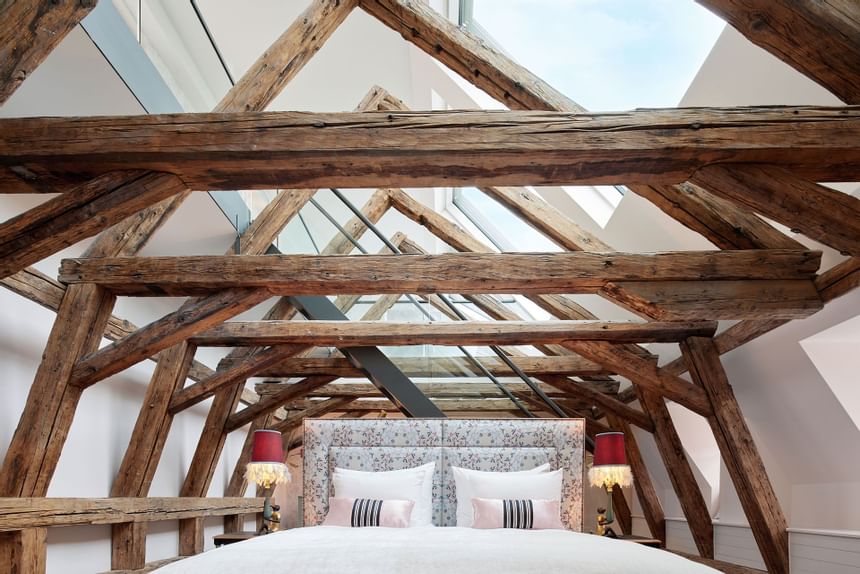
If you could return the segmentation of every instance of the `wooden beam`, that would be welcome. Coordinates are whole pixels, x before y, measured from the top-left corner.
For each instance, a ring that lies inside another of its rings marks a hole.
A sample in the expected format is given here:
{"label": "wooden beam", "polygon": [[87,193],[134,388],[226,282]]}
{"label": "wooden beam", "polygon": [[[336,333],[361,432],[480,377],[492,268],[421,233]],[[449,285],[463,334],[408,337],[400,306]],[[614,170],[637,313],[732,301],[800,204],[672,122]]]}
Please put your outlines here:
{"label": "wooden beam", "polygon": [[0,20],[9,24],[0,28],[0,105],[4,104],[13,93],[65,37],[96,5],[96,0],[79,0],[58,2],[42,0],[19,0],[12,2],[4,2],[0,8]]}
{"label": "wooden beam", "polygon": [[[372,399],[364,399],[358,400],[351,397],[334,397],[329,399],[296,401],[284,404],[287,410],[308,410],[333,401],[342,401],[341,405],[335,410],[369,411],[396,411],[397,407],[387,399],[376,400]],[[446,412],[455,412],[460,411],[477,412],[517,411],[517,407],[507,398],[465,400],[463,399],[434,399],[433,403]],[[547,409],[546,404],[538,403],[544,406],[538,408]],[[279,426],[287,425],[287,421],[283,421]],[[528,397],[534,399],[532,395],[523,394]]]}
{"label": "wooden beam", "polygon": [[693,561],[707,566],[725,574],[766,574],[765,571],[723,561],[710,559],[676,550],[668,550],[668,551]]}
{"label": "wooden beam", "polygon": [[186,191],[187,187],[175,177],[166,177],[158,173],[119,171],[98,176],[83,184],[0,224],[0,278],[5,277],[46,257],[97,233],[108,225],[118,222],[158,202]]}
{"label": "wooden beam", "polygon": [[693,380],[706,392],[714,412],[708,419],[713,431],[719,448],[768,570],[776,574],[789,574],[789,557],[787,524],[757,448],[720,362],[718,352],[712,340],[698,337],[692,337],[681,343],[681,349]]}
{"label": "wooden beam", "polygon": [[266,290],[252,288],[226,289],[225,290],[186,305],[122,339],[85,356],[78,361],[71,376],[71,384],[83,389],[125,369],[137,363],[155,353],[171,346],[206,328],[231,318],[263,302],[271,296]]}
{"label": "wooden beam", "polygon": [[[187,114],[78,118],[0,119],[0,165],[44,167],[55,174],[71,173],[95,176],[110,171],[134,168],[175,173],[192,189],[247,189],[339,187],[517,185],[648,183],[682,183],[702,166],[718,163],[768,163],[785,167],[810,180],[860,180],[860,108],[764,107],[760,108],[694,108],[580,115],[557,112],[481,111],[312,114],[288,112],[250,112],[231,114]],[[350,161],[330,163],[332,153]]]}
{"label": "wooden beam", "polygon": [[[720,165],[706,166],[694,173],[691,180],[713,193],[743,206],[789,227],[794,231],[831,247],[847,255],[860,256],[860,200],[853,196],[797,177],[794,173],[774,166],[752,164],[748,165],[724,166]],[[860,42],[858,42],[858,54],[860,54]],[[859,20],[857,33],[860,34]]]}
{"label": "wooden beam", "polygon": [[540,379],[558,389],[593,403],[593,405],[614,413],[619,417],[649,432],[654,432],[654,424],[649,416],[641,411],[634,409],[612,397],[596,390],[588,384],[562,376],[544,376]]}
{"label": "wooden beam", "polygon": [[[498,398],[503,395],[497,386],[491,383],[416,383],[417,387],[426,395],[432,398]],[[350,396],[357,398],[383,398],[382,393],[371,384],[363,383],[341,383],[325,384],[315,388],[306,394],[307,398]],[[300,383],[286,383],[264,382],[256,384],[256,388],[263,398],[273,395],[277,395],[285,389],[293,387]],[[545,383],[538,383],[541,389],[550,396],[564,398],[571,397],[574,393],[562,390]],[[524,383],[505,383],[506,388],[522,392],[531,392],[530,387]]]}
{"label": "wooden beam", "polygon": [[102,574],[149,574],[162,567],[184,558],[184,556],[178,556],[145,563],[142,568],[126,569],[114,569],[100,573]]}
{"label": "wooden beam", "polygon": [[852,0],[828,0],[823,2],[804,0],[786,5],[765,0],[696,0],[734,27],[749,40],[820,84],[847,103],[860,103],[860,14],[860,6]]}
{"label": "wooden beam", "polygon": [[[338,397],[315,402],[315,404],[309,405],[303,411],[289,416],[288,418],[274,426],[273,429],[285,434],[300,426],[305,418],[314,418],[330,412],[336,411],[354,402],[351,397]],[[397,408],[389,401],[381,401],[393,408]],[[349,410],[358,410],[356,409],[346,409]]]}
{"label": "wooden beam", "polygon": [[161,498],[157,497],[143,498],[63,498],[26,497],[22,498],[0,498],[0,533],[30,528],[65,526],[84,524],[108,524],[172,520],[189,517],[218,516],[227,514],[261,512],[263,503],[262,498]]}
{"label": "wooden beam", "polygon": [[565,346],[585,357],[602,364],[642,386],[674,401],[704,416],[711,414],[711,406],[707,396],[701,388],[666,372],[650,362],[608,343],[596,341],[569,341]]}
{"label": "wooden beam", "polygon": [[[328,375],[347,378],[365,378],[364,372],[350,363],[347,359],[340,357],[322,358],[314,357],[289,358],[275,366],[258,372],[257,376],[271,378],[286,378],[319,375]],[[391,357],[394,364],[408,377],[483,377],[483,373],[471,362],[461,357]],[[566,356],[538,357],[515,357],[511,360],[527,374],[536,375],[548,374],[565,375],[592,375],[609,374],[609,370],[595,363],[571,354]],[[515,376],[514,372],[497,357],[476,357],[480,363],[496,376],[507,377]],[[226,369],[239,362],[222,360],[218,367]]]}
{"label": "wooden beam", "polygon": [[802,280],[734,282],[704,280],[700,281],[652,282],[628,282],[608,283],[601,289],[600,294],[621,306],[645,318],[661,321],[674,321],[693,320],[706,316],[710,319],[736,319],[742,315],[748,320],[797,319],[808,317],[823,308],[823,304],[812,281]]}
{"label": "wooden beam", "polygon": [[231,288],[266,288],[273,294],[316,295],[339,293],[369,294],[406,293],[594,293],[611,281],[693,281],[705,278],[715,281],[810,279],[819,265],[820,252],[771,250],[749,251],[673,252],[644,254],[575,252],[536,254],[506,253],[502,254],[458,253],[424,256],[402,255],[322,256],[293,255],[102,258],[64,259],[61,265],[59,279],[67,284],[94,283],[121,295],[136,296],[204,294]]}
{"label": "wooden beam", "polygon": [[713,524],[709,509],[698,485],[668,409],[662,397],[644,389],[638,388],[638,394],[643,411],[653,421],[654,427],[653,437],[681,506],[693,539],[700,554],[706,558],[714,558],[714,533]]}
{"label": "wooden beam", "polygon": [[[280,407],[289,401],[307,396],[314,390],[325,386],[334,381],[337,377],[325,376],[310,376],[298,382],[279,386],[277,391],[268,394],[257,403],[231,415],[224,424],[227,432],[235,430]],[[368,385],[369,388],[375,389],[374,385]],[[381,396],[381,392],[376,393]]]}
{"label": "wooden beam", "polygon": [[[860,285],[860,258],[855,257],[846,260],[834,266],[817,277],[814,283],[823,303],[827,303],[852,291]],[[721,355],[733,350],[754,339],[787,323],[785,319],[773,319],[771,320],[744,320],[733,325],[718,335],[714,339],[717,350]],[[673,374],[679,375],[687,371],[687,367],[683,357],[679,358],[666,364],[663,370]]]}
{"label": "wooden beam", "polygon": [[613,429],[624,433],[627,458],[634,478],[634,486],[642,508],[644,516],[652,536],[661,541],[664,547],[666,542],[666,529],[664,512],[647,468],[642,457],[636,438],[627,422],[611,413],[607,413],[606,417],[609,424]]}
{"label": "wooden beam", "polygon": [[674,322],[658,323],[547,321],[542,322],[506,321],[415,322],[399,323],[384,321],[314,321],[309,322],[273,321],[240,322],[233,320],[194,335],[190,340],[198,346],[257,346],[290,344],[314,346],[337,346],[342,347],[399,345],[490,345],[501,344],[524,345],[535,343],[563,343],[576,340],[623,342],[675,342],[690,336],[712,336],[717,324],[705,322]]}
{"label": "wooden beam", "polygon": [[30,528],[28,529],[6,532],[0,532],[0,564],[5,564],[10,567],[13,574],[45,574],[46,570],[47,540],[47,528]]}

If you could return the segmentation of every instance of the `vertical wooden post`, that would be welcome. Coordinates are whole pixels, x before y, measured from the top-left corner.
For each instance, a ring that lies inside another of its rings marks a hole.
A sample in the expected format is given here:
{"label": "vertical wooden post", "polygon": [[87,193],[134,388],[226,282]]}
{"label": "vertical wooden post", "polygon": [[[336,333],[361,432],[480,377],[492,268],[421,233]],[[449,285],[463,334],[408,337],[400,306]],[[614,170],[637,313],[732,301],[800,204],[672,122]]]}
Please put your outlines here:
{"label": "vertical wooden post", "polygon": [[643,411],[651,417],[655,427],[653,436],[685,516],[700,555],[706,558],[713,558],[714,554],[713,524],[707,504],[699,488],[664,400],[661,396],[637,386],[638,393]]}
{"label": "vertical wooden post", "polygon": [[640,452],[637,441],[628,423],[624,420],[611,413],[607,413],[606,418],[612,428],[624,433],[628,461],[634,478],[634,487],[637,493],[647,523],[653,537],[660,540],[665,547],[665,515],[648,471]]}
{"label": "vertical wooden post", "polygon": [[720,361],[718,352],[712,339],[692,336],[680,344],[682,352],[693,380],[704,388],[708,395],[713,409],[713,415],[708,418],[719,448],[768,570],[775,574],[789,574],[789,560],[787,524],[759,453]]}
{"label": "vertical wooden post", "polygon": [[3,571],[11,574],[45,574],[46,568],[46,537],[47,529],[43,528],[30,529],[0,533],[0,564],[9,569]]}

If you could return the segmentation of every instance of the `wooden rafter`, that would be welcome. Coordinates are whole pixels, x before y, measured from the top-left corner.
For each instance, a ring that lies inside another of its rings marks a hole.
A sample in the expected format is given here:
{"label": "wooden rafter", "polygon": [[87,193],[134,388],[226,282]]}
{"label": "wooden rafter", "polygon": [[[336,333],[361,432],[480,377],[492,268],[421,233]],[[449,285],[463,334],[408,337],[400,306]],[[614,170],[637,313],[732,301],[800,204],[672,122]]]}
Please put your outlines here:
{"label": "wooden rafter", "polygon": [[12,2],[4,2],[0,8],[0,20],[6,23],[0,30],[0,105],[6,102],[11,95],[65,37],[96,5],[96,0],[78,0],[61,2],[42,0],[19,0]]}
{"label": "wooden rafter", "polygon": [[832,92],[846,103],[860,103],[860,10],[860,5],[853,0],[803,0],[786,4],[764,0],[696,0],[733,26],[749,40],[795,68]]}
{"label": "wooden rafter", "polygon": [[[137,168],[174,173],[193,189],[266,189],[274,187],[358,187],[458,185],[532,185],[624,183],[681,183],[706,164],[763,162],[785,167],[810,180],[836,179],[849,182],[860,177],[860,108],[761,108],[695,108],[580,115],[558,112],[480,111],[313,114],[286,112],[250,112],[231,114],[188,114],[79,118],[0,119],[0,165],[48,167],[59,176],[65,173],[97,175],[119,169]],[[332,166],[331,153],[350,160]]]}

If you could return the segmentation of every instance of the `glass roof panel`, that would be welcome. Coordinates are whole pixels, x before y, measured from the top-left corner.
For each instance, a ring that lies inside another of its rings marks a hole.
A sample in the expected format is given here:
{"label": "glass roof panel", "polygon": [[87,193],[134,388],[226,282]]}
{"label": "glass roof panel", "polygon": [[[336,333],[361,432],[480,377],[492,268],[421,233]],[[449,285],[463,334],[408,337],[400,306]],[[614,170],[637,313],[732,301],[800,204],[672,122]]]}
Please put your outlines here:
{"label": "glass roof panel", "polygon": [[465,24],[474,32],[490,36],[489,40],[542,79],[588,109],[596,111],[623,110],[641,107],[673,107],[679,102],[726,24],[702,6],[687,0],[651,0],[646,2],[635,0],[467,0],[471,5],[472,21]]}

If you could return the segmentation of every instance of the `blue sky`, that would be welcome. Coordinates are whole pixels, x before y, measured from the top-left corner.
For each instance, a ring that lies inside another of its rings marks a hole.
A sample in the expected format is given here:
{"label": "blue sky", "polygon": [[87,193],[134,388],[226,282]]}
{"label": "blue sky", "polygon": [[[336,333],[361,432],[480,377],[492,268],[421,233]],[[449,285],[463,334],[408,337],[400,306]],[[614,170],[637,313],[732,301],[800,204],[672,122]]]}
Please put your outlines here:
{"label": "blue sky", "polygon": [[593,111],[625,110],[640,107],[673,107],[678,103],[724,27],[721,20],[691,0],[474,0],[474,18],[517,61],[580,104]]}

